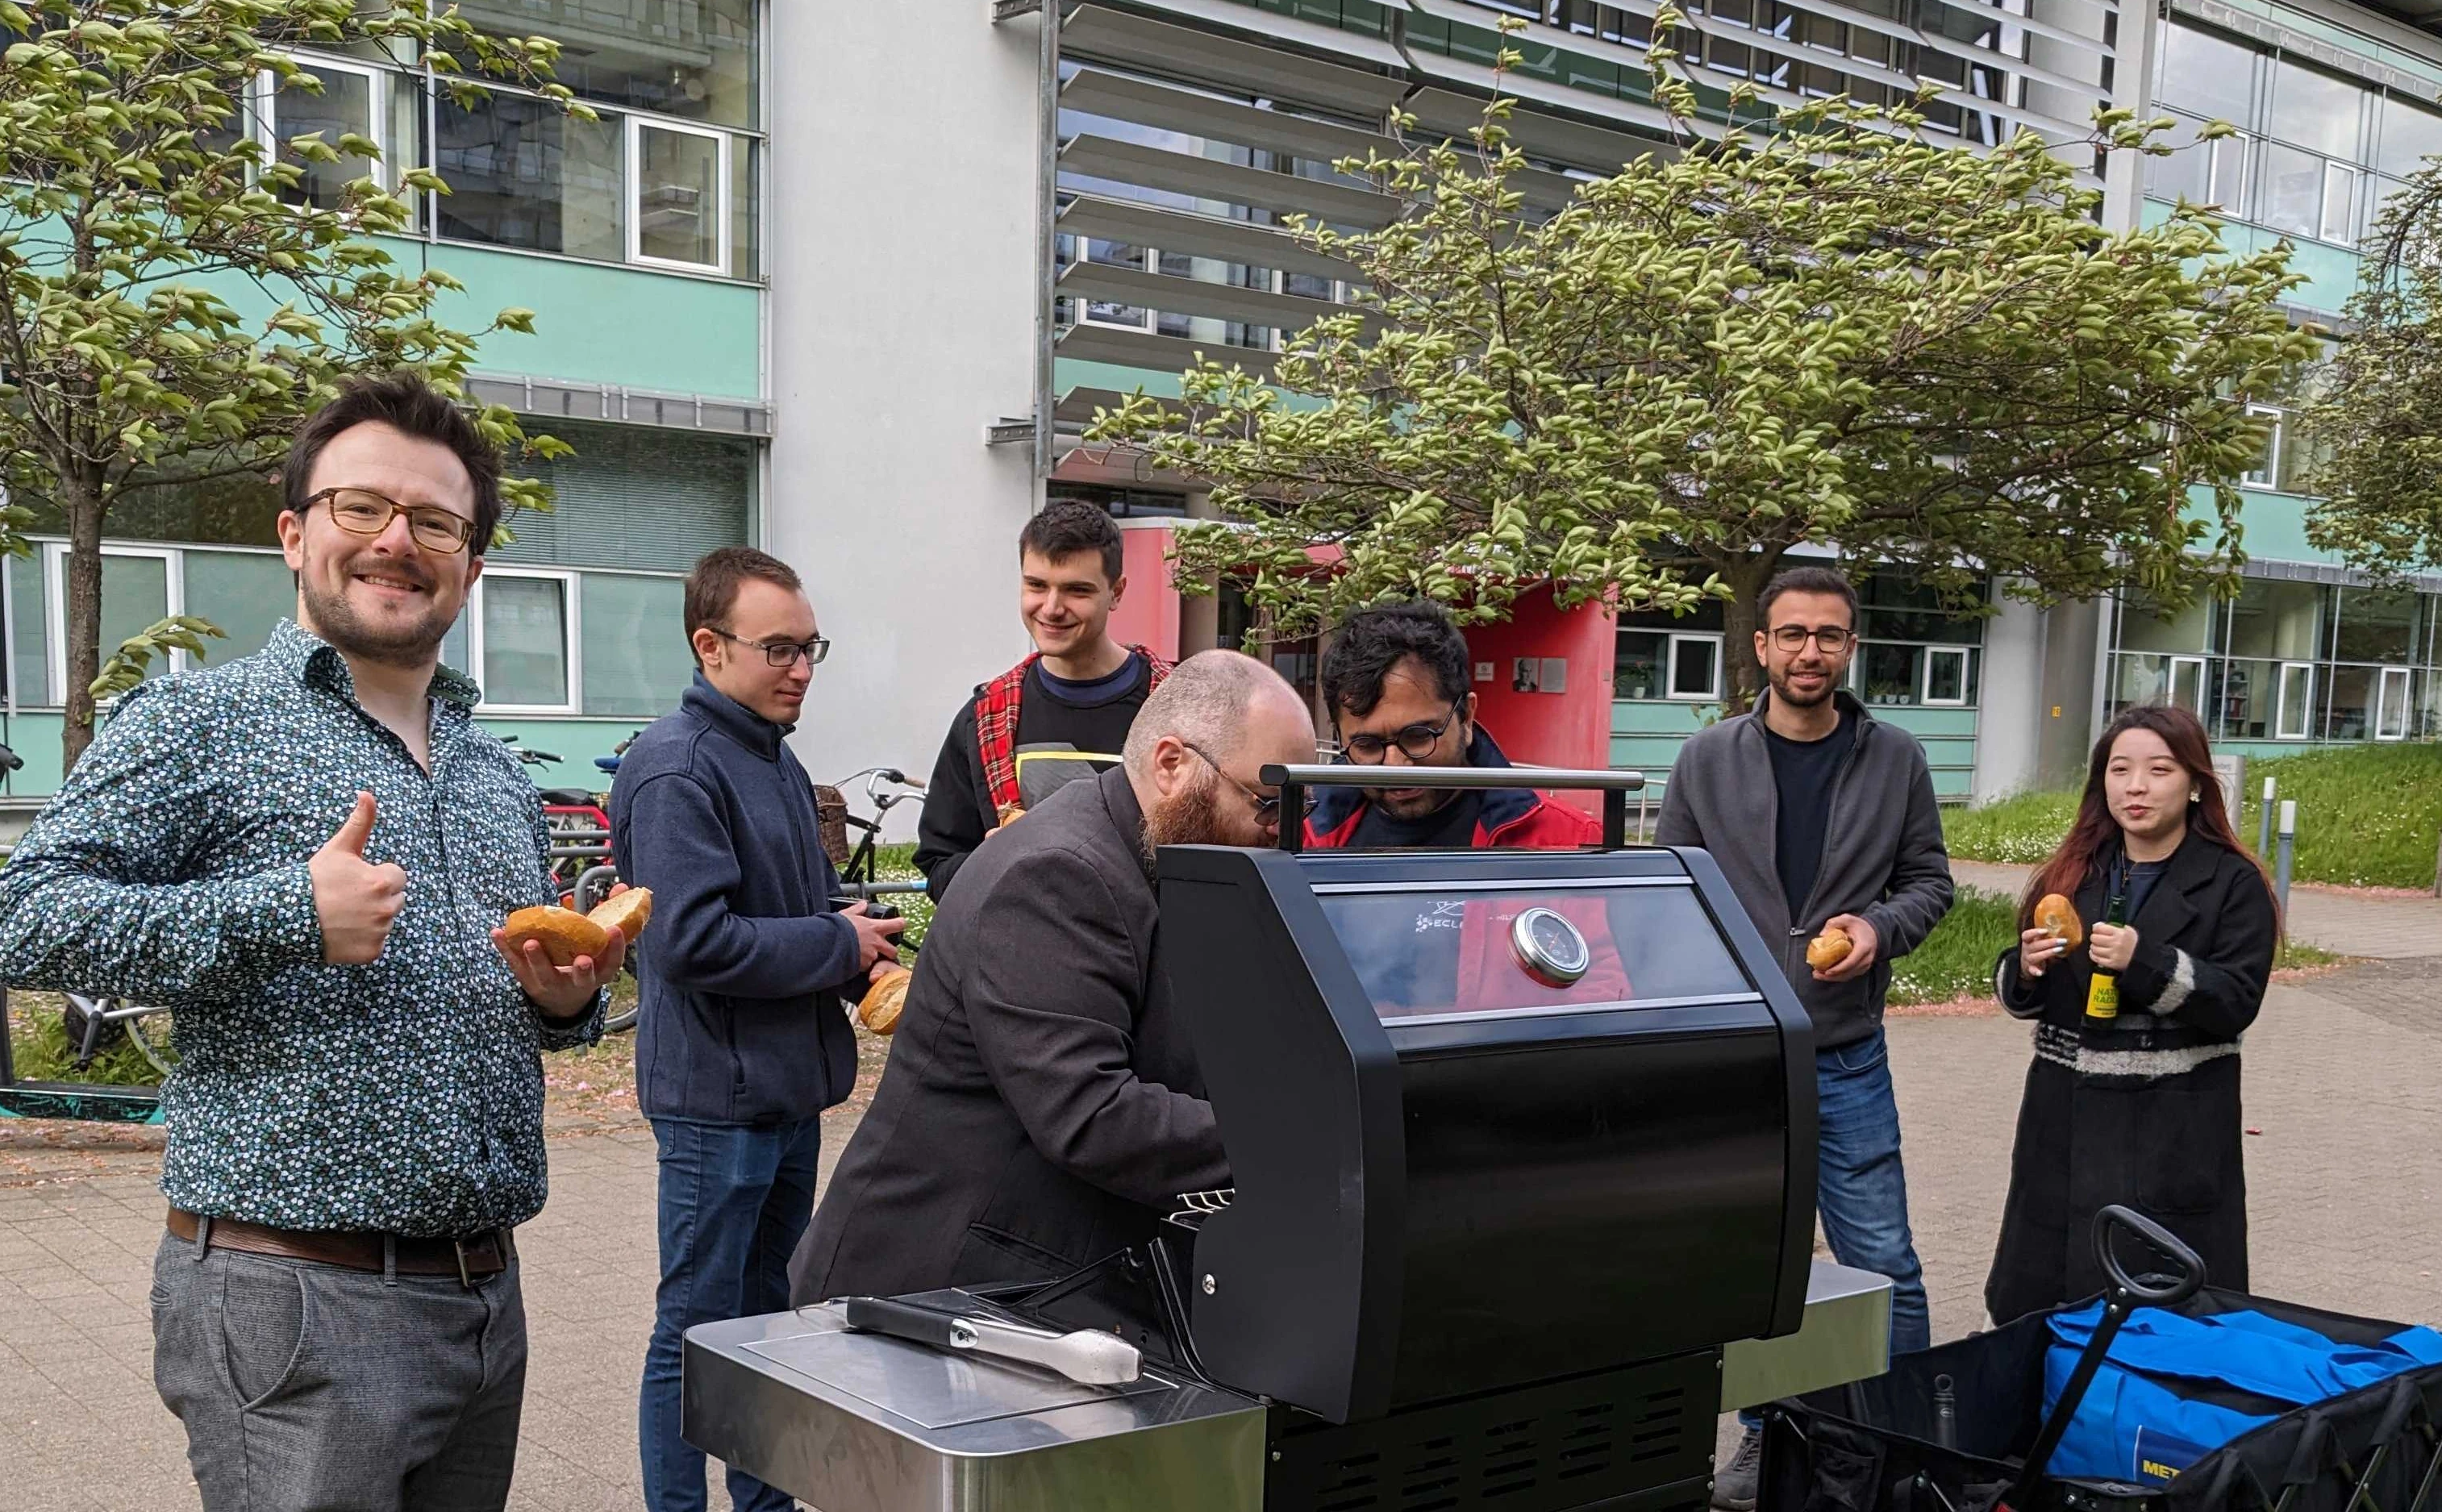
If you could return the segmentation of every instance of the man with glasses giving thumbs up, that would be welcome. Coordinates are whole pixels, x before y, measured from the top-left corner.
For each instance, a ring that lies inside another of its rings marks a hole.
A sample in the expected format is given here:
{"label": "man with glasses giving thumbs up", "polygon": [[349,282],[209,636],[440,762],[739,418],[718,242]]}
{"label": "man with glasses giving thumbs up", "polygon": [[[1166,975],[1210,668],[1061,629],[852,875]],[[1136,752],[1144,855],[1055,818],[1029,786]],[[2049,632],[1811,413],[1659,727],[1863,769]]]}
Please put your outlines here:
{"label": "man with glasses giving thumbs up", "polygon": [[496,1508],[505,1503],[516,1453],[527,1340],[512,1230],[540,1210],[546,1192],[539,1050],[592,1042],[626,942],[563,968],[506,950],[497,928],[517,908],[554,901],[539,798],[511,752],[472,721],[479,689],[438,659],[498,522],[500,456],[460,410],[417,378],[355,383],[300,428],[285,472],[279,537],[298,582],[298,610],[257,654],[131,691],[0,874],[0,978],[18,986],[86,989],[172,1007],[181,1064],[163,1088],[169,1137],[161,1184],[171,1208],[152,1288],[156,1387],[188,1430],[191,1466],[206,1510]]}

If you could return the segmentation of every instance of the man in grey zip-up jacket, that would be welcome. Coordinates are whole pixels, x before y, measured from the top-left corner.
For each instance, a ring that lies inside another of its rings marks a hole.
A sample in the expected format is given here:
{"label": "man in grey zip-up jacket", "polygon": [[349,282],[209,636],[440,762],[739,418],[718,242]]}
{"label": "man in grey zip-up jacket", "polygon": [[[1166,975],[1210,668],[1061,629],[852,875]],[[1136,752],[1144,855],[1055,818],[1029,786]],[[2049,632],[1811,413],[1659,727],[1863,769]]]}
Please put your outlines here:
{"label": "man in grey zip-up jacket", "polygon": [[[1908,1225],[1899,1124],[1881,1021],[1893,960],[1919,946],[1951,905],[1953,887],[1927,762],[1914,737],[1875,720],[1841,687],[1856,647],[1855,592],[1835,570],[1796,568],[1775,578],[1761,595],[1755,649],[1771,687],[1752,711],[1700,732],[1685,743],[1670,773],[1657,837],[1665,845],[1699,847],[1711,853],[1810,1013],[1814,1027],[1820,1111],[1818,1207],[1827,1239],[1839,1262],[1891,1277],[1894,1286],[1890,1344],[1894,1353],[1923,1349],[1930,1342],[1924,1288]],[[1740,1510],[1754,1505],[1759,1437],[1751,1420],[1746,1442],[1716,1482],[1715,1505]],[[1809,941],[1829,929],[1850,938],[1848,958],[1818,972],[1807,963]]]}

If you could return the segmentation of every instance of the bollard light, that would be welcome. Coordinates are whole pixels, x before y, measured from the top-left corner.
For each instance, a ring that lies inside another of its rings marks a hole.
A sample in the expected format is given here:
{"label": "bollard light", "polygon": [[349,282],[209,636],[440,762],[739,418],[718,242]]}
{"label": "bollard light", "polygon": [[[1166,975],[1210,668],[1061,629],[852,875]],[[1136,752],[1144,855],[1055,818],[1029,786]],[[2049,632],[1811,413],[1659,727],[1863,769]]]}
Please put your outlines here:
{"label": "bollard light", "polygon": [[2292,872],[2297,808],[2295,800],[2283,800],[2280,805],[2277,857],[2274,877],[2277,904],[2285,918]]}
{"label": "bollard light", "polygon": [[2271,775],[2264,779],[2259,817],[2259,838],[2257,854],[2260,858],[2269,851],[2270,847],[2277,782]]}

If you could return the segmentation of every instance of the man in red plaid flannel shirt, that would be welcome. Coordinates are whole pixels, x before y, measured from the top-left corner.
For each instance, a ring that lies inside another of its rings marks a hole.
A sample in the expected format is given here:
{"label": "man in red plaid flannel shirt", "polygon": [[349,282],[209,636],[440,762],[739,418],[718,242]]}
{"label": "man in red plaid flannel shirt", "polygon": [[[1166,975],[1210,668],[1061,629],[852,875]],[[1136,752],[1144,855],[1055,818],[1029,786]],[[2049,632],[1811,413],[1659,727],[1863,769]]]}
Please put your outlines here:
{"label": "man in red plaid flannel shirt", "polygon": [[915,857],[936,903],[945,896],[959,867],[989,833],[1067,781],[1116,766],[1136,714],[1170,665],[1144,648],[1122,646],[1111,637],[1108,623],[1125,590],[1122,537],[1108,512],[1090,502],[1062,500],[1032,517],[1019,536],[1021,617],[1037,649],[1021,663],[977,688],[954,720],[928,786]]}

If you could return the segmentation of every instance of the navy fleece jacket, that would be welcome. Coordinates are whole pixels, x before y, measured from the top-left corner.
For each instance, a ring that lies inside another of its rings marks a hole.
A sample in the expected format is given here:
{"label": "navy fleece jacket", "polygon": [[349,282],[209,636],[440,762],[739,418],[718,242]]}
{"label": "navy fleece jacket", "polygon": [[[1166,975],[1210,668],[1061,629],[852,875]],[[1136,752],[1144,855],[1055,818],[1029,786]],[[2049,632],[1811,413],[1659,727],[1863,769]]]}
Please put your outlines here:
{"label": "navy fleece jacket", "polygon": [[782,739],[787,732],[719,692],[699,674],[677,711],[653,723],[629,747],[617,773],[610,801],[612,845],[623,881],[654,892],[653,916],[637,945],[641,1001],[637,1051],[639,1101],[645,1114],[741,1125],[809,1119],[847,1097],[855,1075],[854,1041],[840,1000],[842,988],[863,985],[855,929],[832,908],[838,879],[821,847],[811,780]]}

